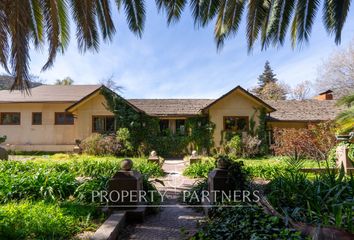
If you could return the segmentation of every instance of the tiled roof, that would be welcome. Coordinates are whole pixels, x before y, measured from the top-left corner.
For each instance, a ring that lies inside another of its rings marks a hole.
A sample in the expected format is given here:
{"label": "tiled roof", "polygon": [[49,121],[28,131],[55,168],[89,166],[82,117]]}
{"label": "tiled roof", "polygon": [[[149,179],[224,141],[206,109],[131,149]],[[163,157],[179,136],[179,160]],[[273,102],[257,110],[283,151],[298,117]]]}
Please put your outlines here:
{"label": "tiled roof", "polygon": [[0,103],[22,103],[29,102],[27,103],[46,102],[76,102],[93,92],[101,87],[101,85],[72,85],[68,86],[60,85],[42,85],[31,89],[30,96],[17,90],[11,92],[8,90],[0,90]]}
{"label": "tiled roof", "polygon": [[[265,101],[268,104],[277,110],[270,114],[269,120],[280,121],[309,121],[330,120],[335,119],[336,115],[344,108],[340,108],[335,105],[336,101],[332,100],[327,100],[321,101],[313,99],[308,100],[304,100],[300,101],[294,100]],[[140,109],[146,112],[147,114],[155,116],[171,116],[196,115],[200,113],[200,110],[214,101],[214,99],[130,99],[128,101]]]}
{"label": "tiled roof", "polygon": [[270,120],[295,121],[308,121],[329,120],[333,120],[336,116],[344,108],[336,106],[336,100],[321,100],[309,99],[300,101],[294,100],[265,101],[270,105],[274,107],[277,111],[270,113]]}
{"label": "tiled roof", "polygon": [[196,115],[200,113],[201,109],[205,107],[209,104],[215,100],[212,99],[128,99],[128,101],[134,105],[148,114],[154,116],[163,116]]}

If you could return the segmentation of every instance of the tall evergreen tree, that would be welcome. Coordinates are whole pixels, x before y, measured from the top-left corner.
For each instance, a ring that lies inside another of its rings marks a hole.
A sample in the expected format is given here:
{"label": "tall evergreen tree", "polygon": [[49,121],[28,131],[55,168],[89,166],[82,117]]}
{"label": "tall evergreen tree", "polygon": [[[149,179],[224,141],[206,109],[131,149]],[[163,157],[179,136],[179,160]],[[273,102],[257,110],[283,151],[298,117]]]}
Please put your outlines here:
{"label": "tall evergreen tree", "polygon": [[263,74],[259,75],[258,80],[259,89],[262,90],[266,84],[271,83],[276,83],[278,79],[276,78],[276,74],[274,74],[272,69],[270,65],[270,62],[267,60],[265,63]]}
{"label": "tall evergreen tree", "polygon": [[288,92],[288,88],[285,84],[279,83],[275,73],[273,71],[268,60],[267,62],[266,60],[263,73],[258,77],[258,86],[252,89],[251,91],[257,96],[263,99],[268,100],[282,100],[286,99],[286,96]]}

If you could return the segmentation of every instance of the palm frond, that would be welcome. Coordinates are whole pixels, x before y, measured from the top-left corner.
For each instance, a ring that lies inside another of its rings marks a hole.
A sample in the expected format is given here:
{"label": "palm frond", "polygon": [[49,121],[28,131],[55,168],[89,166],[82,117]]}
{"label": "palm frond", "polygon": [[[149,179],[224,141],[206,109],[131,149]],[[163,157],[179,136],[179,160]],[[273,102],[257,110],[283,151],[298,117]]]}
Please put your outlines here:
{"label": "palm frond", "polygon": [[63,50],[67,47],[69,39],[69,27],[67,15],[66,10],[67,9],[65,0],[42,0],[42,4],[45,24],[46,33],[49,44],[49,55],[47,61],[41,70],[43,71],[51,67],[53,64],[58,51]]}
{"label": "palm frond", "polygon": [[292,45],[294,48],[297,42],[299,43],[308,42],[311,33],[313,22],[315,18],[320,2],[320,0],[298,0],[296,5],[295,14],[292,25],[291,34]]}
{"label": "palm frond", "polygon": [[10,71],[7,65],[8,58],[9,52],[9,26],[7,20],[6,13],[5,15],[5,10],[7,7],[5,3],[4,2],[0,2],[0,63],[3,68],[9,73],[10,73]]}
{"label": "palm frond", "polygon": [[34,45],[36,48],[40,47],[43,42],[44,42],[43,29],[43,15],[41,5],[41,1],[39,0],[31,0],[29,1],[31,8],[30,6],[31,14],[31,28],[33,33]]}
{"label": "palm frond", "polygon": [[345,96],[341,98],[337,101],[337,106],[344,105],[349,106],[354,105],[354,92],[353,94]]}
{"label": "palm frond", "polygon": [[112,40],[115,29],[111,15],[111,11],[110,7],[109,2],[108,0],[96,0],[96,6],[97,16],[99,21],[97,22],[100,24],[100,28],[102,32],[103,39],[106,40]]}
{"label": "palm frond", "polygon": [[341,36],[342,30],[348,14],[350,7],[350,0],[325,0],[324,6],[323,9],[323,18],[325,27],[330,34],[335,34],[335,41],[338,45],[341,41]]}
{"label": "palm frond", "polygon": [[96,10],[95,1],[89,0],[71,0],[71,5],[72,13],[74,20],[76,24],[76,35],[78,43],[79,50],[83,52],[87,50],[92,50],[97,51],[99,46],[99,38],[96,21]]}
{"label": "palm frond", "polygon": [[223,1],[219,8],[219,12],[216,23],[214,32],[215,38],[217,45],[218,50],[224,45],[224,40],[232,34],[236,34],[238,30],[245,5],[245,0],[230,0],[228,1]]}
{"label": "palm frond", "polygon": [[29,59],[29,42],[31,34],[30,29],[31,17],[29,13],[30,5],[28,1],[17,0],[13,0],[9,6],[11,7],[6,12],[8,20],[10,37],[11,39],[11,51],[10,60],[11,66],[15,79],[13,84],[11,88],[11,91],[18,89],[24,90],[29,93],[29,86],[30,88],[29,79],[28,63]]}
{"label": "palm frond", "polygon": [[246,31],[248,46],[248,51],[251,51],[255,42],[257,39],[264,20],[266,16],[266,11],[265,7],[264,2],[263,0],[249,0],[248,6],[247,23],[247,33]]}
{"label": "palm frond", "polygon": [[192,13],[194,18],[194,22],[196,26],[206,26],[218,13],[220,7],[223,3],[226,0],[191,0],[191,1],[190,5],[192,9]]}
{"label": "palm frond", "polygon": [[177,22],[180,18],[186,4],[186,0],[156,0],[156,4],[158,8],[159,11],[166,11],[167,15],[167,21],[168,25],[169,25],[174,22]]}
{"label": "palm frond", "polygon": [[278,0],[277,3],[274,8],[275,13],[274,14],[274,20],[272,21],[271,28],[270,26],[274,45],[279,44],[282,46],[284,44],[285,38],[289,25],[291,17],[292,16],[295,4],[295,1],[291,0]]}
{"label": "palm frond", "polygon": [[143,28],[144,30],[145,16],[145,8],[144,1],[142,0],[124,0],[123,3],[129,28],[131,31],[140,37],[142,36]]}

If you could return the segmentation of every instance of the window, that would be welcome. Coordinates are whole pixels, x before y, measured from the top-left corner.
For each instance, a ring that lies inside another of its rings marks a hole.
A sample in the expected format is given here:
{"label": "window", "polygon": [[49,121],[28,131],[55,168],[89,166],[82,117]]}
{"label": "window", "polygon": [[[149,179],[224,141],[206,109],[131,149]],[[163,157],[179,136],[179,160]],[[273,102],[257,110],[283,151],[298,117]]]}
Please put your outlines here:
{"label": "window", "polygon": [[164,120],[160,120],[159,123],[160,127],[160,131],[161,133],[165,133],[169,128],[169,120],[167,119],[162,119]]}
{"label": "window", "polygon": [[32,125],[41,125],[42,123],[42,113],[40,112],[33,112],[32,115]]}
{"label": "window", "polygon": [[3,125],[20,125],[21,119],[21,114],[18,112],[10,112],[6,113],[4,112],[0,114],[0,124]]}
{"label": "window", "polygon": [[224,130],[229,131],[240,132],[249,130],[248,129],[248,117],[242,116],[225,116],[224,119]]}
{"label": "window", "polygon": [[181,135],[185,135],[185,120],[183,119],[177,119],[176,122],[176,134]]}
{"label": "window", "polygon": [[93,116],[93,124],[92,131],[94,132],[105,133],[110,132],[114,132],[115,128],[115,121],[114,116]]}
{"label": "window", "polygon": [[74,123],[74,118],[72,114],[71,113],[63,112],[58,112],[56,113],[55,114],[55,125],[73,125]]}

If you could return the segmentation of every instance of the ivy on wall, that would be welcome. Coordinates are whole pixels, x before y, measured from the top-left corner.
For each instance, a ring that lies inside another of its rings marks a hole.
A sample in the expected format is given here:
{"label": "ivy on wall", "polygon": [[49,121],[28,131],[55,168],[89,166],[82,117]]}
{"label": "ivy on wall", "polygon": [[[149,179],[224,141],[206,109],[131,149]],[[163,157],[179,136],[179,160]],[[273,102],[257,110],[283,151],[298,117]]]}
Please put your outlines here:
{"label": "ivy on wall", "polygon": [[210,149],[214,146],[213,137],[214,130],[215,128],[215,124],[211,122],[207,116],[198,116],[196,117],[188,118],[186,122],[186,128],[191,130],[190,131],[189,136],[189,141],[193,148],[194,149],[200,152],[205,151],[209,153]]}
{"label": "ivy on wall", "polygon": [[180,156],[187,153],[187,147],[190,146],[197,151],[205,150],[209,151],[213,144],[212,136],[215,125],[209,121],[208,116],[200,116],[187,119],[186,123],[187,135],[183,136],[175,135],[170,132],[167,134],[162,135],[160,132],[159,123],[159,119],[148,115],[138,110],[126,100],[113,92],[107,88],[102,88],[101,93],[105,98],[107,103],[106,108],[115,115],[115,121],[116,129],[125,128],[129,130],[131,143],[135,152],[141,155],[146,155],[152,150],[156,150],[160,156]]}
{"label": "ivy on wall", "polygon": [[262,108],[258,111],[260,112],[259,117],[259,124],[257,129],[257,133],[258,137],[261,141],[260,149],[260,153],[263,155],[268,153],[269,151],[268,137],[266,126],[266,109],[264,108]]}

